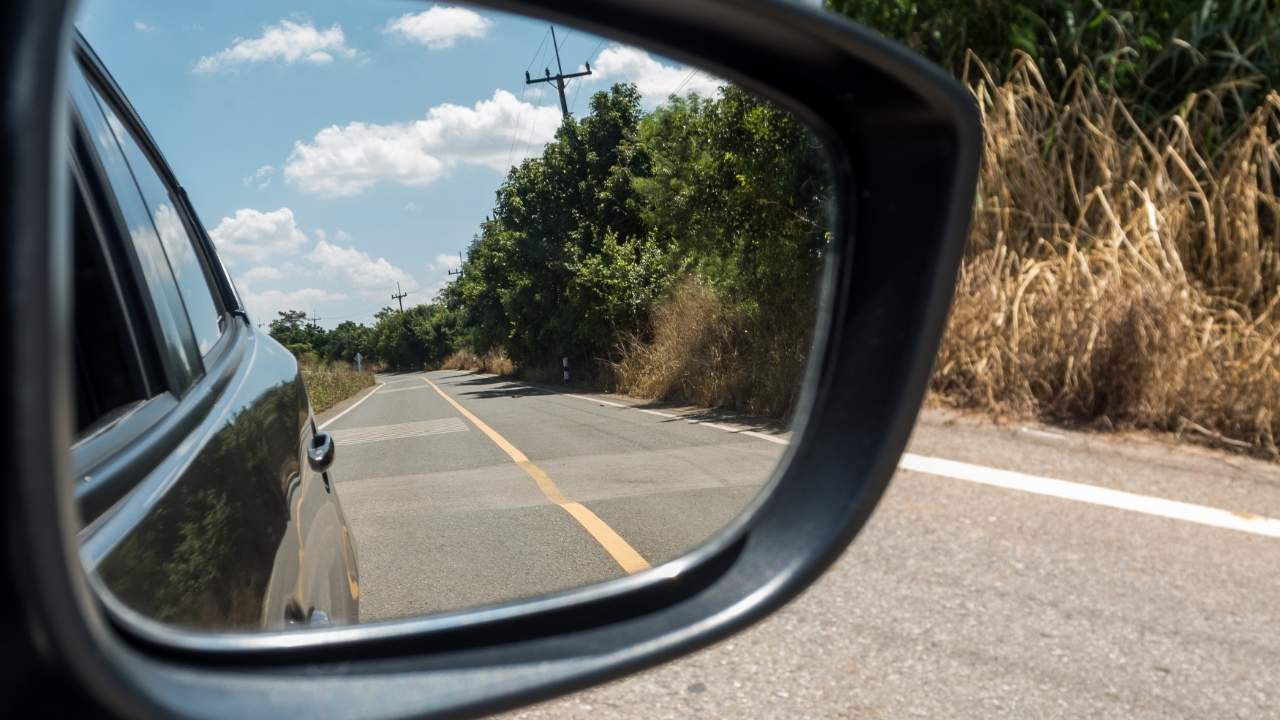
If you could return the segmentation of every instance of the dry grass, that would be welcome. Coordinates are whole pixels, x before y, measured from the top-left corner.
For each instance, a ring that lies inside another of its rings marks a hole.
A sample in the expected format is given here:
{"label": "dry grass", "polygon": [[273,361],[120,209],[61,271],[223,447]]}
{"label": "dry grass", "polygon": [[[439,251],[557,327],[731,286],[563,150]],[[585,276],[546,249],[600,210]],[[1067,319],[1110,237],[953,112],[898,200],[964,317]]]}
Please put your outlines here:
{"label": "dry grass", "polygon": [[332,407],[339,402],[374,384],[375,380],[373,372],[358,372],[343,364],[331,364],[305,359],[301,363],[301,370],[314,413],[320,413]]}
{"label": "dry grass", "polygon": [[624,341],[620,354],[622,359],[612,366],[617,391],[640,397],[677,400],[707,407],[726,407],[756,415],[779,416],[786,415],[796,398],[808,346],[810,317],[796,318],[768,317],[763,313],[750,313],[725,307],[712,290],[692,276],[676,283],[669,295],[651,311],[651,337],[631,336]]}
{"label": "dry grass", "polygon": [[490,350],[482,356],[466,349],[461,349],[454,352],[441,363],[441,369],[477,371],[505,376],[514,376],[516,369],[514,364],[502,350]]}
{"label": "dry grass", "polygon": [[1139,129],[1118,100],[1079,72],[1058,100],[1048,95],[1034,66],[1024,59],[1005,82],[997,83],[980,71],[971,86],[985,119],[986,145],[973,228],[946,337],[938,358],[932,387],[936,396],[949,404],[1098,425],[1186,432],[1275,457],[1280,420],[1280,327],[1276,307],[1280,300],[1280,202],[1273,183],[1280,175],[1280,98],[1272,93],[1240,132],[1223,142],[1211,156],[1198,140],[1220,116],[1218,100],[1211,93],[1190,98],[1183,112],[1155,128]]}

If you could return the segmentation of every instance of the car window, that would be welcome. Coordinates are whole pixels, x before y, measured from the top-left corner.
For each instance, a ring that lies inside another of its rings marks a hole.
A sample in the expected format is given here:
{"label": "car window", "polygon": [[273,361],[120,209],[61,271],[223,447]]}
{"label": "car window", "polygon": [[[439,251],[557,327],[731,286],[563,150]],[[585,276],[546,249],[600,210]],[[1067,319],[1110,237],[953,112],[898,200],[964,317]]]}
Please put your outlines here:
{"label": "car window", "polygon": [[74,104],[89,142],[95,150],[114,202],[130,238],[148,300],[153,311],[159,341],[166,345],[165,354],[169,361],[172,385],[181,390],[202,373],[200,358],[190,323],[180,310],[182,304],[171,268],[147,207],[138,192],[137,185],[94,92],[79,68],[74,67],[69,78],[69,86]]}
{"label": "car window", "polygon": [[77,415],[76,427],[78,436],[82,437],[122,415],[130,408],[151,396],[122,300],[123,288],[102,243],[81,184],[77,182],[73,194],[72,234],[74,243],[73,262],[73,358]]}
{"label": "car window", "polygon": [[148,208],[153,227],[161,242],[179,289],[201,355],[207,354],[217,341],[222,332],[221,311],[210,277],[197,253],[194,243],[178,210],[179,204],[150,160],[142,150],[136,139],[112,108],[111,104],[97,95],[109,128],[123,151]]}

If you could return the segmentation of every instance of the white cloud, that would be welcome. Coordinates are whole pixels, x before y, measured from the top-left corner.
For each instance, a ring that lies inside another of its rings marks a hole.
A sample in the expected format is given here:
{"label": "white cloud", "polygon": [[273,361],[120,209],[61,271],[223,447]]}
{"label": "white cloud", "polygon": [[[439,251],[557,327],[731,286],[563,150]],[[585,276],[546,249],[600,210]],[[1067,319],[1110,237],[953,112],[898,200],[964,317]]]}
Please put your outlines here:
{"label": "white cloud", "polygon": [[140,20],[134,20],[133,27],[137,30],[141,32],[147,33],[151,32],[155,30],[154,26]]}
{"label": "white cloud", "polygon": [[285,277],[284,273],[278,268],[273,266],[256,266],[242,273],[237,273],[236,278],[240,285],[246,287],[250,287],[265,281],[280,280]]}
{"label": "white cloud", "polygon": [[[344,247],[327,241],[321,232],[320,238],[312,251],[306,257],[321,277],[344,282],[356,290],[369,295],[391,294],[398,282],[403,289],[410,290],[417,288],[417,283],[411,275],[381,257],[374,259],[364,252],[352,247]],[[341,241],[350,239],[345,233],[340,232],[335,235],[335,239]]]}
{"label": "white cloud", "polygon": [[451,6],[434,5],[427,10],[416,13],[407,13],[388,22],[384,29],[385,33],[437,50],[451,48],[459,38],[484,38],[493,22],[470,10]]}
{"label": "white cloud", "polygon": [[405,204],[404,209],[408,212],[415,214],[419,212],[420,208],[415,201],[410,201]]}
{"label": "white cloud", "polygon": [[291,253],[301,249],[307,240],[305,235],[298,227],[291,209],[283,207],[273,211],[264,212],[249,208],[238,209],[233,216],[223,218],[210,232],[221,256],[230,264],[240,259],[260,264],[271,257]]}
{"label": "white cloud", "polygon": [[637,48],[614,45],[601,52],[592,67],[594,80],[613,82],[633,82],[642,96],[642,103],[648,107],[656,106],[676,92],[683,94],[696,93],[705,96],[714,96],[724,81],[708,74],[681,65],[664,65],[646,52]]}
{"label": "white cloud", "polygon": [[[353,122],[343,127],[331,126],[318,132],[310,143],[297,141],[283,169],[284,177],[303,191],[328,196],[347,196],[357,194],[378,181],[414,186],[426,185],[446,175],[454,167],[462,163],[485,166],[501,172],[525,157],[540,153],[543,145],[551,140],[560,122],[560,111],[554,106],[535,106],[521,100],[506,90],[496,90],[490,99],[478,101],[471,107],[443,103],[428,110],[426,118],[408,123],[380,124]],[[513,142],[518,134],[521,142]]]}
{"label": "white cloud", "polygon": [[210,56],[201,57],[193,68],[196,73],[212,73],[244,63],[278,61],[290,64],[300,62],[322,64],[331,62],[335,57],[351,58],[358,54],[355,50],[347,46],[342,28],[336,24],[327,29],[318,29],[308,21],[300,22],[284,19],[277,24],[264,27],[261,36],[253,38],[236,38],[230,46]]}
{"label": "white cloud", "polygon": [[436,257],[434,262],[430,265],[430,269],[435,272],[454,271],[461,267],[463,261],[458,255],[441,253]]}
{"label": "white cloud", "polygon": [[319,288],[305,288],[291,291],[269,290],[257,292],[241,286],[241,295],[254,322],[268,323],[278,317],[277,313],[286,310],[298,310],[311,311],[317,303],[347,300],[348,294]]}
{"label": "white cloud", "polygon": [[246,185],[256,185],[256,189],[262,190],[269,186],[274,172],[274,166],[267,164],[260,167],[252,174],[242,178],[242,183]]}

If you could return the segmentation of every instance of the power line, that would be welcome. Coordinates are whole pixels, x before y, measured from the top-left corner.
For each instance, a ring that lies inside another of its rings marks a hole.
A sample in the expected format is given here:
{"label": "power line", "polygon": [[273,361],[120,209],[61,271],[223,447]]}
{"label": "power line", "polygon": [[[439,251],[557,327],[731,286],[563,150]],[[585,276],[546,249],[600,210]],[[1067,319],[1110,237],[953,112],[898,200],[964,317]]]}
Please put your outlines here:
{"label": "power line", "polygon": [[680,92],[687,84],[697,72],[697,69],[692,69],[682,82],[670,95],[678,95]]}
{"label": "power line", "polygon": [[519,138],[523,131],[523,126],[522,122],[524,109],[527,104],[527,96],[528,90],[518,91],[519,107],[513,129],[511,142],[508,153],[506,167],[509,168],[512,166],[512,160],[514,149],[518,145]]}
{"label": "power line", "polygon": [[592,59],[595,59],[598,52],[606,41],[606,38],[601,38],[595,47],[588,56]]}
{"label": "power line", "polygon": [[[521,102],[519,103],[517,113],[510,132],[512,137],[507,156],[506,167],[510,169],[512,157],[521,125],[522,116],[525,104],[522,91],[517,93]],[[544,33],[538,47],[532,55],[530,60],[526,68],[527,73],[539,56],[539,55],[546,43],[546,40],[550,33],[550,27]]]}
{"label": "power line", "polygon": [[[536,128],[537,116],[535,111],[531,120],[528,138],[521,139],[525,134],[524,127],[521,123],[517,128],[513,147],[524,147],[527,155],[532,143],[532,134]],[[539,47],[540,52],[535,52],[535,60],[537,64],[542,64],[551,48],[547,46],[546,40],[551,34],[550,25],[543,36],[543,40]],[[524,104],[528,104],[528,88],[527,83],[521,95]],[[539,86],[535,103],[540,104],[543,98],[543,88]],[[531,62],[525,71],[527,76],[529,68],[535,63]]]}
{"label": "power line", "polygon": [[539,46],[531,58],[530,62],[526,68],[526,73],[533,65],[534,61],[538,59],[539,54],[542,50],[550,33],[550,26],[547,31],[545,31]]}
{"label": "power line", "polygon": [[[606,38],[601,38],[589,55],[590,60],[592,61],[596,60],[598,53],[606,41]],[[570,105],[571,111],[576,111],[576,104],[583,85],[583,83],[579,83],[576,87],[573,100]]]}
{"label": "power line", "polygon": [[560,45],[556,40],[554,25],[550,29],[552,40],[552,44],[555,49],[555,57],[557,65],[557,73],[553,76],[547,67],[543,78],[532,79],[526,69],[526,84],[545,83],[549,84],[554,82],[558,93],[563,117],[567,118],[570,114],[565,94],[566,80],[587,76],[593,74],[588,61],[584,72],[564,74],[559,51]]}
{"label": "power line", "polygon": [[[531,155],[538,118],[536,111],[532,116],[528,134],[521,143],[522,144],[525,155]],[[540,87],[537,90],[537,96],[535,103],[540,106],[544,95],[544,88]]]}

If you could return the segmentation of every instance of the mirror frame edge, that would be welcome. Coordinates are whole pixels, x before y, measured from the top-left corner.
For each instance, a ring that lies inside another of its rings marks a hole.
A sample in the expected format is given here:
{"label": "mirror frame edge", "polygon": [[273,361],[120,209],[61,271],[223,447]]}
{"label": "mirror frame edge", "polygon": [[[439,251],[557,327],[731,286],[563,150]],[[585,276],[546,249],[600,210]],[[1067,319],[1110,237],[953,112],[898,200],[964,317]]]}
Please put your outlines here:
{"label": "mirror frame edge", "polygon": [[[928,110],[920,125],[903,131],[906,145],[927,143],[920,133],[941,132],[940,147],[932,150],[951,169],[934,189],[932,212],[907,212],[928,227],[910,227],[931,261],[914,278],[903,263],[906,252],[877,246],[910,219],[862,201],[847,176],[837,236],[865,264],[841,257],[827,344],[813,359],[806,379],[807,407],[822,420],[808,423],[791,449],[792,461],[768,506],[738,529],[740,535],[717,552],[690,562],[690,571],[717,559],[728,565],[695,594],[658,609],[627,592],[614,599],[637,613],[583,632],[436,649],[401,637],[376,638],[363,647],[363,658],[397,666],[355,678],[317,664],[327,661],[313,646],[285,649],[270,662],[282,672],[266,682],[234,670],[228,656],[196,673],[201,657],[172,655],[120,635],[85,582],[72,535],[61,524],[73,518],[64,444],[70,438],[64,258],[68,246],[59,185],[63,146],[59,62],[66,57],[70,7],[66,2],[13,2],[3,12],[8,43],[0,58],[8,89],[4,113],[11,132],[2,139],[3,155],[14,159],[0,168],[15,190],[2,218],[16,240],[3,250],[10,281],[5,290],[5,338],[17,343],[13,369],[24,370],[24,383],[6,406],[10,468],[3,512],[8,547],[4,571],[29,658],[43,658],[79,681],[79,692],[57,696],[68,702],[100,703],[121,714],[148,715],[184,707],[172,703],[225,696],[233,687],[253,699],[291,693],[295,702],[314,703],[332,713],[335,689],[348,701],[363,700],[362,710],[391,715],[427,712],[484,713],[554,696],[673,658],[737,631],[793,598],[831,563],[869,516],[891,476],[925,391],[933,353],[942,334],[975,186],[981,132],[971,101],[958,84],[890,41],[818,11],[770,2],[747,8],[717,2],[610,0],[585,8],[565,0],[482,4],[526,14],[537,14],[616,38],[627,34],[608,24],[621,14],[642,21],[628,26],[629,41],[707,67],[701,43],[675,36],[680,23],[698,21],[698,11],[714,10],[730,20],[811,31],[848,60],[909,90]],[[909,321],[890,340],[908,350],[909,362],[880,359],[892,381],[866,388],[865,367],[849,354],[851,338],[874,338],[886,318]],[[844,171],[880,169],[889,158],[855,141],[848,144]],[[883,314],[889,298],[901,300],[883,277],[855,287],[871,268],[892,268],[907,298],[903,312]],[[806,95],[782,105],[825,120],[833,109]],[[787,539],[786,522],[822,520],[817,537]],[[47,323],[15,323],[20,307],[28,318],[34,296],[49,301],[39,306]],[[798,490],[833,507],[822,519],[808,514]],[[891,135],[888,124],[854,123],[849,129]],[[735,80],[747,71],[724,64],[733,52],[720,49],[720,66]],[[878,413],[852,409],[877,398],[887,403]],[[25,587],[36,592],[32,599],[15,598],[13,590]],[[197,706],[234,715],[245,707]],[[753,37],[762,47],[784,43],[773,37]],[[21,96],[49,99],[48,103],[15,101]],[[822,493],[800,481],[818,478]],[[558,656],[549,651],[550,645],[568,645]],[[335,646],[340,652],[362,649],[350,644]],[[838,435],[854,430],[856,443]]]}

